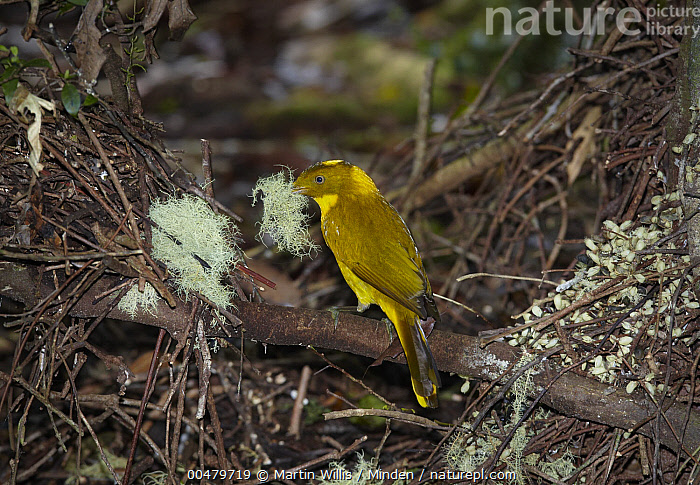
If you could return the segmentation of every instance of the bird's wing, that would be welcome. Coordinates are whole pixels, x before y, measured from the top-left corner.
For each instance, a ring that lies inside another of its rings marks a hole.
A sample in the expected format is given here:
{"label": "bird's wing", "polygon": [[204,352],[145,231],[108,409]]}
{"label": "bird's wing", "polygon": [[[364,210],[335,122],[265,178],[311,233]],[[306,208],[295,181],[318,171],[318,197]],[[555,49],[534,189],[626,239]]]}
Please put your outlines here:
{"label": "bird's wing", "polygon": [[425,319],[427,314],[423,299],[426,292],[426,280],[424,274],[409,253],[407,249],[401,246],[395,246],[383,252],[384,257],[371,261],[355,260],[343,261],[356,276],[393,300]]}
{"label": "bird's wing", "polygon": [[[324,229],[324,237],[336,256],[356,277],[411,311],[425,319],[428,314],[425,303],[425,297],[429,292],[429,284],[416,248],[405,222],[390,204],[382,198],[371,200],[359,199],[331,213]],[[352,237],[342,232],[352,227]],[[363,214],[359,221],[358,214]]]}

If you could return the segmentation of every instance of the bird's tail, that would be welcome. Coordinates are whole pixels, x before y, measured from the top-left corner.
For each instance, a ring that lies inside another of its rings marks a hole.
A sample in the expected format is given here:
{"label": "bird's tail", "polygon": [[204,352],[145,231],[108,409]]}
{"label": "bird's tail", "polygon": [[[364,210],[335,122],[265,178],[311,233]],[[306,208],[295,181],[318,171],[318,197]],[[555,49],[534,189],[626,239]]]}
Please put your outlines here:
{"label": "bird's tail", "polygon": [[441,385],[436,364],[421,326],[419,317],[415,314],[402,308],[396,313],[396,319],[390,318],[394,323],[408,363],[413,389],[419,404],[424,407],[436,408],[438,405],[437,390]]}

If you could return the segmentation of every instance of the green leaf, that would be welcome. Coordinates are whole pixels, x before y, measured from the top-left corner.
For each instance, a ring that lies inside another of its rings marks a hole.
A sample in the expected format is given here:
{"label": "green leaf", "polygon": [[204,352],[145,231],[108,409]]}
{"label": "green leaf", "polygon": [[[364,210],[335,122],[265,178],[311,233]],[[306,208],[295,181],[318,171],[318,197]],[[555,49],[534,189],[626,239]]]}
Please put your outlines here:
{"label": "green leaf", "polygon": [[67,2],[65,3],[60,5],[59,9],[58,10],[58,16],[62,16],[76,8],[75,6]]}
{"label": "green leaf", "polygon": [[9,79],[14,76],[19,72],[19,70],[16,66],[12,66],[5,69],[5,70],[0,76],[0,84],[2,84]]}
{"label": "green leaf", "polygon": [[51,64],[46,59],[40,58],[35,58],[37,59],[32,59],[25,62],[24,63],[24,67],[35,67],[50,68]]}
{"label": "green leaf", "polygon": [[68,3],[78,6],[86,6],[87,4],[87,0],[68,0]]}
{"label": "green leaf", "polygon": [[88,94],[83,102],[83,106],[86,107],[96,104],[99,100],[94,96],[90,94]]}
{"label": "green leaf", "polygon": [[10,51],[12,55],[12,56],[17,57],[18,55],[18,47],[16,46],[12,46],[10,47]]}
{"label": "green leaf", "polygon": [[76,87],[70,83],[66,83],[63,88],[61,94],[61,99],[65,108],[67,112],[73,116],[76,116],[80,108],[81,103],[80,98],[80,94]]}
{"label": "green leaf", "polygon": [[2,84],[2,88],[5,99],[8,107],[13,97],[18,85],[19,81],[18,79],[13,79]]}

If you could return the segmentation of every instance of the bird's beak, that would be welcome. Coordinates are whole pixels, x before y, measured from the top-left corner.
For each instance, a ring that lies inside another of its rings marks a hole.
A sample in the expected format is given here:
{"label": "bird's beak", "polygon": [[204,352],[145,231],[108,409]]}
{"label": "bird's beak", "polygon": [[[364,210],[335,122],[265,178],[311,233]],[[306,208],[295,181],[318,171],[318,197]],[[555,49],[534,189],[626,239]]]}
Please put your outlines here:
{"label": "bird's beak", "polygon": [[292,192],[296,194],[299,194],[306,195],[306,189],[305,187],[296,185],[294,182]]}

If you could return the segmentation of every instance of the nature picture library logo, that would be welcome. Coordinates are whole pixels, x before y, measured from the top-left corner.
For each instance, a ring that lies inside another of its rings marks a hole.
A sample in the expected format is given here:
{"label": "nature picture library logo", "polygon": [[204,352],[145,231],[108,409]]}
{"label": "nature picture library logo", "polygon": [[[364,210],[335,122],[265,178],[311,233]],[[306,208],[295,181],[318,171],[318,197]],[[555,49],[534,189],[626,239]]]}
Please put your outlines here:
{"label": "nature picture library logo", "polygon": [[[494,35],[495,31],[494,25],[497,18],[503,22],[503,34],[510,35],[514,32],[522,36],[548,34],[554,36],[565,33],[573,36],[603,34],[608,21],[614,22],[618,30],[625,35],[639,35],[644,28],[649,34],[686,36],[690,34],[694,37],[700,33],[700,26],[691,21],[667,25],[662,20],[670,18],[676,19],[685,17],[689,19],[700,17],[700,7],[684,7],[662,6],[638,8],[628,7],[617,10],[611,7],[583,8],[581,13],[570,7],[555,7],[554,2],[548,1],[540,12],[537,8],[525,7],[516,10],[505,7],[486,8],[486,35]],[[563,29],[555,26],[556,21],[561,28],[560,20],[562,15],[564,20]]]}

